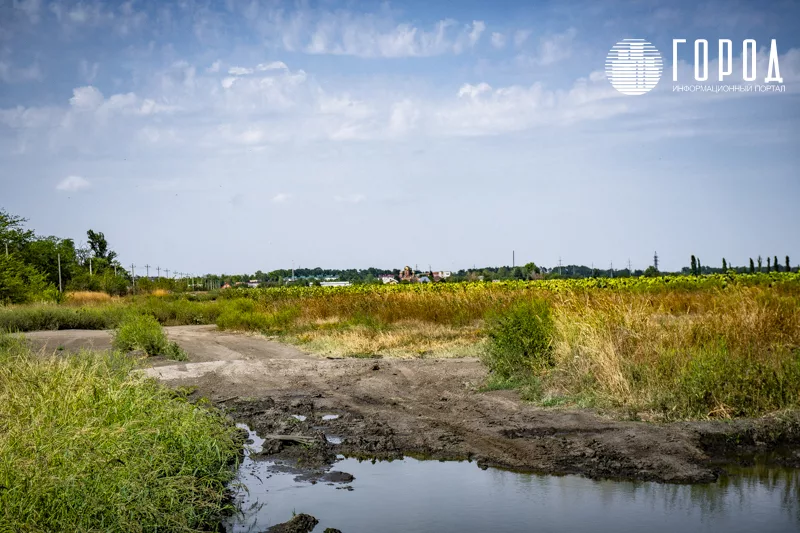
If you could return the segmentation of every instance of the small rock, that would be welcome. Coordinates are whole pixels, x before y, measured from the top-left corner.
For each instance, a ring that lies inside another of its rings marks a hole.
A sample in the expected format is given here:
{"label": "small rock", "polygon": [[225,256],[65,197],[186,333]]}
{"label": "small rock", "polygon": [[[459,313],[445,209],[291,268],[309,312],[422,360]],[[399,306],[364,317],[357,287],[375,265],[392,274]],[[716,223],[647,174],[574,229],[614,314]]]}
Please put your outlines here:
{"label": "small rock", "polygon": [[319,522],[315,517],[305,514],[298,514],[288,521],[284,523],[273,526],[268,529],[266,533],[310,533]]}
{"label": "small rock", "polygon": [[381,369],[377,363],[373,365],[372,368],[373,371],[377,371]]}

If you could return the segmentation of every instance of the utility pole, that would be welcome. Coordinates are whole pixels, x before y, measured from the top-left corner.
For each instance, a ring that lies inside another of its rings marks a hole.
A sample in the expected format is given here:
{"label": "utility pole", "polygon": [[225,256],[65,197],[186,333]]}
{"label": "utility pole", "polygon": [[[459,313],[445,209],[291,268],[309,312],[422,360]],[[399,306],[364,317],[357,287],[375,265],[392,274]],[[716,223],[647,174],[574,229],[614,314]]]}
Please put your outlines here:
{"label": "utility pole", "polygon": [[613,278],[614,276],[613,265],[613,261],[611,261],[610,266],[610,277]]}
{"label": "utility pole", "polygon": [[628,267],[629,276],[632,276],[632,271],[630,257],[628,260],[627,269]]}
{"label": "utility pole", "polygon": [[90,278],[93,274],[92,267],[92,258],[90,255],[89,259],[90,273]]}
{"label": "utility pole", "polygon": [[512,250],[512,268],[516,267],[515,266],[515,252],[516,251]]}
{"label": "utility pole", "polygon": [[169,271],[169,269],[165,269],[167,279],[168,278],[169,278],[170,269]]}
{"label": "utility pole", "polygon": [[559,269],[559,277],[562,273],[562,264],[561,257],[559,257],[559,261],[558,265]]}
{"label": "utility pole", "polygon": [[654,252],[654,267],[656,271],[659,271],[658,262],[658,256],[657,252]]}
{"label": "utility pole", "polygon": [[63,292],[62,289],[62,280],[61,269],[60,254],[61,253],[57,254],[58,264],[58,268],[59,288],[59,292]]}
{"label": "utility pole", "polygon": [[136,292],[136,285],[135,280],[136,282],[135,275],[135,266],[132,262],[131,266],[132,284],[134,295]]}
{"label": "utility pole", "polygon": [[157,276],[159,280],[160,278],[160,270],[161,272],[160,266],[155,267],[157,268]]}
{"label": "utility pole", "polygon": [[149,280],[149,271],[150,265],[148,264],[145,265],[146,271],[146,276]]}

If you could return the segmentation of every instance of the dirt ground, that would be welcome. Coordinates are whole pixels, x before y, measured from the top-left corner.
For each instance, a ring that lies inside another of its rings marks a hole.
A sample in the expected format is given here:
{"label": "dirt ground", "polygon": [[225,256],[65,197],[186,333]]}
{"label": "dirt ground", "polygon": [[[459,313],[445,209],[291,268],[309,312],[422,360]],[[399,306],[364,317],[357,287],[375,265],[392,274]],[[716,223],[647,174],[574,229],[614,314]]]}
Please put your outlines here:
{"label": "dirt ground", "polygon": [[[262,435],[305,435],[319,440],[319,447],[295,446],[280,440],[267,440],[265,453],[299,453],[306,462],[329,462],[337,454],[383,458],[411,455],[440,459],[471,459],[480,465],[551,474],[580,474],[593,478],[636,479],[681,483],[710,482],[717,478],[724,462],[736,454],[737,460],[782,449],[778,462],[800,467],[800,424],[794,416],[735,421],[656,424],[612,420],[589,410],[543,409],[521,401],[510,391],[479,392],[487,372],[477,359],[407,360],[385,359],[322,359],[259,336],[216,331],[214,326],[185,326],[166,328],[170,339],[177,341],[190,357],[188,363],[152,358],[146,372],[172,387],[185,386],[196,387],[195,396],[205,396]],[[73,330],[25,334],[35,346],[48,350],[74,351],[83,347],[110,348],[110,332]],[[332,443],[325,435],[338,437]]]}

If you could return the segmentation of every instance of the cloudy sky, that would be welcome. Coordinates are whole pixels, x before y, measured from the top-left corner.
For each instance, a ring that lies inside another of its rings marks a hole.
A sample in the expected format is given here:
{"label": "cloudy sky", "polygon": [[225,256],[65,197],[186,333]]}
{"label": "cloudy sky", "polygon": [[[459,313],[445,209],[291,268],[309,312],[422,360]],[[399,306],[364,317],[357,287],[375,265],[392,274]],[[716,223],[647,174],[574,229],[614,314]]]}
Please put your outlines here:
{"label": "cloudy sky", "polygon": [[[531,2],[485,1],[425,2],[130,1],[0,0],[0,207],[28,218],[36,232],[84,240],[87,228],[103,231],[123,262],[190,272],[242,272],[299,266],[399,268],[406,264],[445,269],[510,263],[513,249],[518,262],[575,263],[646,268],[657,250],[664,268],[680,269],[694,253],[706,264],[746,263],[748,256],[787,255],[800,262],[800,31],[799,2]],[[638,97],[614,90],[604,73],[606,56],[616,41],[643,37],[659,48],[665,69],[656,89]],[[742,40],[757,40],[756,83],[766,86],[771,40],[775,38],[783,91],[675,93],[674,86],[704,83],[742,85]],[[694,39],[709,40],[709,81],[694,81]],[[732,39],[732,75],[717,81],[719,38]],[[672,39],[688,39],[678,50],[678,82],[673,81]]]}

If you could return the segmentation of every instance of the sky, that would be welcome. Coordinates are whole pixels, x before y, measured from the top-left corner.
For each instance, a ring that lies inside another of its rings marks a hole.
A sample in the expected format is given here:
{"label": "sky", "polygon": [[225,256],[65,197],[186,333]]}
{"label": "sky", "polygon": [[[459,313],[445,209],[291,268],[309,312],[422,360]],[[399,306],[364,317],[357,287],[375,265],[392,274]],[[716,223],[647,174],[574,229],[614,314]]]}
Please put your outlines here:
{"label": "sky", "polygon": [[[292,267],[457,269],[491,265],[538,263],[647,268],[657,251],[662,270],[678,270],[695,254],[704,265],[746,264],[749,257],[791,255],[793,265],[800,262],[800,2],[527,1],[291,2],[250,0],[198,1],[0,0],[0,208],[24,217],[37,233],[85,241],[88,228],[103,232],[122,262],[190,273],[266,271]],[[658,85],[644,95],[627,95],[614,88],[605,72],[606,57],[617,42],[645,38],[659,50],[664,65]],[[704,38],[708,43],[708,81],[696,81],[695,42]],[[756,81],[743,80],[743,40],[753,38]],[[731,74],[719,82],[719,39],[731,39]],[[687,39],[674,58],[673,39]]]}

